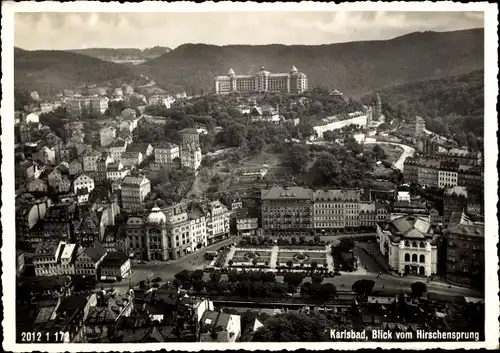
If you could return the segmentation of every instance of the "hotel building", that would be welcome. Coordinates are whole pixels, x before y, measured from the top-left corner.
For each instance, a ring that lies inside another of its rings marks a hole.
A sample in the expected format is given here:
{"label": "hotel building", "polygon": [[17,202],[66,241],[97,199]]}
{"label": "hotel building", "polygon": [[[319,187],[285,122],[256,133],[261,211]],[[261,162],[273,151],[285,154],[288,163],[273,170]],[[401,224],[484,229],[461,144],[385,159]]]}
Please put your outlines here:
{"label": "hotel building", "polygon": [[230,69],[227,76],[217,76],[214,81],[215,89],[215,93],[220,94],[226,94],[232,92],[274,92],[301,93],[307,90],[308,86],[307,76],[299,71],[294,65],[289,73],[271,73],[262,67],[258,73],[243,75],[236,75],[233,69]]}

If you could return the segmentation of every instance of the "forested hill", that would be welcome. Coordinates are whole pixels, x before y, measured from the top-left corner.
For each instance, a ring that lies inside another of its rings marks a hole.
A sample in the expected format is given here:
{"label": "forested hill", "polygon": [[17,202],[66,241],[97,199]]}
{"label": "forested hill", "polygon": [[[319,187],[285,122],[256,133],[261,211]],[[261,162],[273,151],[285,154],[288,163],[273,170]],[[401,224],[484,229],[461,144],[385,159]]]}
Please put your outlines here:
{"label": "forested hill", "polygon": [[133,48],[96,48],[78,49],[70,50],[70,52],[87,55],[104,60],[149,60],[157,57],[172,50],[167,47],[155,46],[155,47],[143,49]]}
{"label": "forested hill", "polygon": [[31,91],[36,90],[43,96],[47,96],[55,93],[59,93],[64,89],[71,89],[83,84],[100,84],[114,81],[131,83],[135,81],[140,82],[142,78],[133,69],[126,65],[109,62],[88,56],[64,51],[29,51],[15,48],[14,55],[14,77],[15,89],[18,91]]}
{"label": "forested hill", "polygon": [[271,72],[286,72],[294,65],[309,77],[309,87],[324,86],[331,89],[336,88],[351,96],[359,96],[384,87],[420,80],[464,73],[483,68],[484,56],[484,29],[473,29],[450,32],[417,32],[390,40],[353,42],[314,46],[296,45],[292,46],[278,45],[251,46],[243,45],[218,46],[201,44],[185,44],[155,59],[145,62],[139,66],[147,75],[166,88],[172,90],[184,89],[189,92],[202,90],[206,92],[213,90],[213,78],[218,75],[226,75],[230,68],[241,74],[258,71],[262,65]]}
{"label": "forested hill", "polygon": [[417,115],[423,116],[426,121],[426,127],[431,131],[451,137],[457,134],[472,132],[478,137],[482,137],[484,133],[484,70],[478,70],[465,74],[445,77],[433,80],[420,81],[388,88],[379,91],[385,109],[385,113],[394,118],[400,117],[404,119],[409,119]]}

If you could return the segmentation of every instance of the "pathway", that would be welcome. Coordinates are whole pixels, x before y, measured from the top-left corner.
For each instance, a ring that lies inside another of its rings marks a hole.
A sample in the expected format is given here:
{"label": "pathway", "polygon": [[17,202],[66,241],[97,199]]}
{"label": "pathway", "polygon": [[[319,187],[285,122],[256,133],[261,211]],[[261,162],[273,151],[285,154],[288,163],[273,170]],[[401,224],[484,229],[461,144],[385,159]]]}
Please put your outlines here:
{"label": "pathway", "polygon": [[235,246],[231,246],[227,255],[226,256],[225,262],[223,266],[223,268],[227,268],[228,267],[228,263],[234,256],[236,251],[236,247]]}
{"label": "pathway", "polygon": [[331,253],[331,246],[329,245],[325,245],[325,254],[326,258],[327,266],[329,272],[334,272],[334,262],[333,257]]}
{"label": "pathway", "polygon": [[275,270],[279,252],[279,248],[278,246],[274,246],[271,248],[271,252],[269,265],[271,270]]}
{"label": "pathway", "polygon": [[394,163],[394,167],[402,171],[403,170],[405,159],[414,155],[415,149],[409,146],[403,144],[391,142],[379,141],[374,142],[372,141],[366,142],[365,140],[365,144],[385,144],[397,146],[401,147],[403,150],[403,152],[398,160]]}

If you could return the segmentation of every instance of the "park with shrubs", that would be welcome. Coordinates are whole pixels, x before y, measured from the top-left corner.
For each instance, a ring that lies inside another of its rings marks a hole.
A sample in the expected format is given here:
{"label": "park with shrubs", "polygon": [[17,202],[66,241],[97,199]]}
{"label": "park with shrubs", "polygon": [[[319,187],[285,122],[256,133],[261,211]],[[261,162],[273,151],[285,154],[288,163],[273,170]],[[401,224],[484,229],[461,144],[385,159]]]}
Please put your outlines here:
{"label": "park with shrubs", "polygon": [[252,271],[256,270],[269,271],[281,276],[289,272],[300,272],[307,276],[318,274],[328,277],[341,274],[340,272],[352,272],[358,269],[358,261],[354,254],[354,241],[350,239],[343,239],[332,244],[321,241],[318,235],[308,242],[305,237],[285,239],[273,239],[269,237],[245,237],[235,246],[222,249],[212,263],[210,270],[216,269],[224,273],[231,271]]}

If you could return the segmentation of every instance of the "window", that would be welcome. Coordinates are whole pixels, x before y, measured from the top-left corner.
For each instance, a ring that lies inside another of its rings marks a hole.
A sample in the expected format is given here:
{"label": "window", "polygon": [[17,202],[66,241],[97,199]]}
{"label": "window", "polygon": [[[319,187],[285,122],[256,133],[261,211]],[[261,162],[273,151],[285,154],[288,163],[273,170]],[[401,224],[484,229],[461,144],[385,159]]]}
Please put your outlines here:
{"label": "window", "polygon": [[410,260],[410,254],[406,253],[405,256],[405,262],[409,262]]}
{"label": "window", "polygon": [[418,261],[418,257],[417,254],[413,254],[412,257],[412,262],[417,262]]}
{"label": "window", "polygon": [[425,255],[420,255],[419,262],[421,263],[425,263]]}

